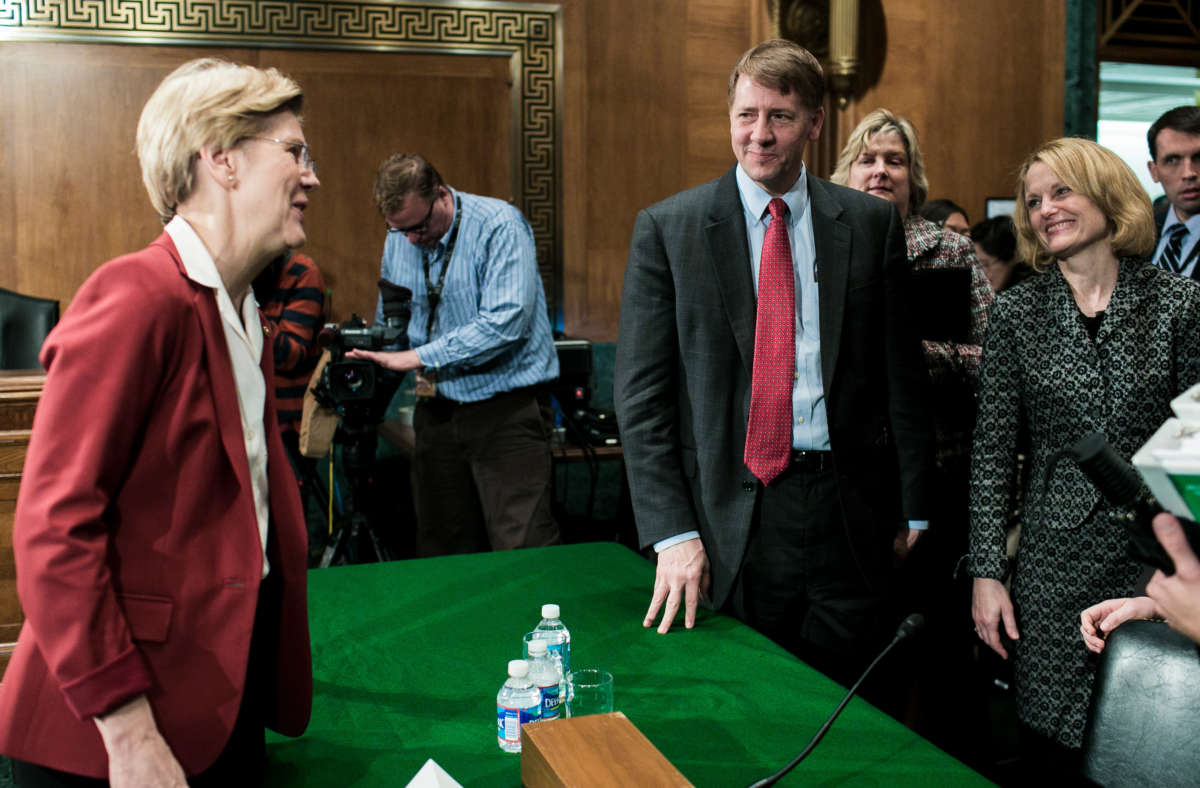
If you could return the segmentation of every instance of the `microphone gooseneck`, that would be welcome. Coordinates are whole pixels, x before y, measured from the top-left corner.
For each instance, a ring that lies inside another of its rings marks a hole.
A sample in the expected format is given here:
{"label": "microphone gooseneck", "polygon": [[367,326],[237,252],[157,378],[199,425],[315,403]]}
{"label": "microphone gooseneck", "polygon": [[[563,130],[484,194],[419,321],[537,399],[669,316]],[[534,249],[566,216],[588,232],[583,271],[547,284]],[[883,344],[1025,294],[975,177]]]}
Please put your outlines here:
{"label": "microphone gooseneck", "polygon": [[831,715],[800,754],[779,771],[770,776],[751,783],[747,788],[765,788],[774,784],[803,760],[819,743],[863,682],[870,674],[876,666],[897,644],[917,634],[924,627],[924,617],[917,612],[906,617],[899,626],[892,640],[870,664],[854,683]]}

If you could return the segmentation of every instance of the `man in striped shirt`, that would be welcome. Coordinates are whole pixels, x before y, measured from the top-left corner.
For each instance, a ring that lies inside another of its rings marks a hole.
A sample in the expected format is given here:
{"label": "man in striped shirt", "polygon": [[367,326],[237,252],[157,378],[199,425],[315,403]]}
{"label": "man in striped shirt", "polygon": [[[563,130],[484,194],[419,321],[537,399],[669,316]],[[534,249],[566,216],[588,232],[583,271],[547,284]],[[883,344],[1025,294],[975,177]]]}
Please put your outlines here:
{"label": "man in striped shirt", "polygon": [[[382,163],[376,177],[375,198],[388,229],[382,261],[382,278],[413,291],[408,337],[412,348],[396,352],[353,351],[349,356],[370,359],[393,371],[415,371],[417,399],[414,415],[415,445],[412,468],[413,493],[417,517],[417,554],[422,556],[539,546],[558,543],[559,530],[551,515],[551,415],[548,385],[559,373],[532,231],[519,210],[506,202],[451,189],[428,161],[416,154],[397,154]],[[382,301],[376,319],[382,321]]]}
{"label": "man in striped shirt", "polygon": [[[274,379],[276,406],[282,439],[294,472],[299,482],[306,513],[315,508],[310,503],[317,483],[316,460],[304,457],[299,450],[299,435],[304,394],[321,353],[316,338],[325,321],[325,285],[322,275],[311,258],[306,255],[289,251],[272,262],[253,282],[254,293],[269,328],[268,339],[274,359],[275,374]],[[323,519],[313,516],[307,518],[310,562],[315,562],[327,537]]]}
{"label": "man in striped shirt", "polygon": [[285,443],[291,449],[298,440],[303,396],[321,352],[315,338],[325,322],[325,286],[323,278],[312,259],[304,254],[290,252],[271,263],[253,283],[256,299],[270,326],[275,368],[276,408]]}

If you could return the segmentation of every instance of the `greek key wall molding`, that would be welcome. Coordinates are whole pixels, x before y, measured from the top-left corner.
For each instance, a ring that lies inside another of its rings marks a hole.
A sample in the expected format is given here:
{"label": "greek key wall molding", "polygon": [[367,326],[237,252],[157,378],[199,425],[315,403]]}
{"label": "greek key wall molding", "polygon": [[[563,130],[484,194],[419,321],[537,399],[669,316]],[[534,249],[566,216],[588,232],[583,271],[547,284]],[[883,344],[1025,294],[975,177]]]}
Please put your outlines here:
{"label": "greek key wall molding", "polygon": [[561,301],[560,170],[559,94],[561,83],[561,22],[559,5],[530,3],[379,0],[7,0],[0,0],[0,40],[72,41],[82,43],[166,44],[285,48],[291,47],[505,56],[512,58],[515,81],[515,198],[533,228],[552,313],[559,314]]}

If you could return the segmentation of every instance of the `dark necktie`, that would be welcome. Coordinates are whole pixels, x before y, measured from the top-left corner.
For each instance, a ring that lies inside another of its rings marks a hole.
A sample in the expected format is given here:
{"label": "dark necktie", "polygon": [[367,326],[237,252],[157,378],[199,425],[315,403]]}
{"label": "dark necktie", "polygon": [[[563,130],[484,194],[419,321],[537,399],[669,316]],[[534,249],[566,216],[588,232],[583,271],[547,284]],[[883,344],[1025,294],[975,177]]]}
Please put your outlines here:
{"label": "dark necktie", "polygon": [[1181,274],[1183,267],[1182,248],[1188,233],[1186,225],[1179,223],[1171,227],[1169,239],[1160,259],[1160,267]]}
{"label": "dark necktie", "polygon": [[772,219],[766,230],[760,260],[751,399],[744,460],[751,472],[767,485],[789,465],[792,439],[792,397],[795,363],[795,311],[794,272],[786,223],[787,205],[781,198],[773,198],[768,207]]}

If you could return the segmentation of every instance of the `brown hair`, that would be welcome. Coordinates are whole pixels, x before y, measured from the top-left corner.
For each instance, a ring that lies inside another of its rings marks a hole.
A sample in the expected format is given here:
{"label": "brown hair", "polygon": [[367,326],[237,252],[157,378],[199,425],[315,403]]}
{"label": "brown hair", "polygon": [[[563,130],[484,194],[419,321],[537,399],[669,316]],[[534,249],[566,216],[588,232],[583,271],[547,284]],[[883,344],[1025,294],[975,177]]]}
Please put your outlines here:
{"label": "brown hair", "polygon": [[825,88],[823,72],[819,62],[811,53],[793,42],[780,39],[773,39],[761,43],[744,53],[730,73],[728,84],[728,104],[732,106],[739,76],[744,76],[783,95],[789,95],[795,91],[805,109],[816,110],[822,106]]}
{"label": "brown hair", "polygon": [[379,166],[374,189],[374,198],[381,214],[385,216],[399,209],[406,196],[415,193],[425,200],[433,197],[444,182],[435,167],[419,154],[411,153],[393,154]]}

